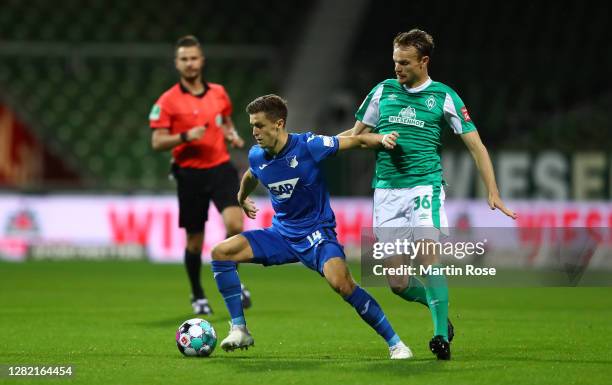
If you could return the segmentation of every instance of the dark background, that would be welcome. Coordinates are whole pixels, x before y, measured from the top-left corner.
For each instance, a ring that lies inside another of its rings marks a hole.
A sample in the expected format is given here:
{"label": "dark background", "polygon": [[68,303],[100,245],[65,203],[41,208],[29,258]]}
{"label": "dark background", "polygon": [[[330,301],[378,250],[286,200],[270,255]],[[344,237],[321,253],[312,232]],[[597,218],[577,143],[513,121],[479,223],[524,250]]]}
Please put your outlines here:
{"label": "dark background", "polygon": [[[553,149],[569,156],[580,151],[611,151],[612,139],[610,123],[612,100],[612,45],[608,28],[610,5],[597,2],[499,2],[476,1],[448,2],[366,1],[225,1],[221,2],[107,1],[0,1],[0,103],[10,110],[37,144],[38,161],[25,177],[0,178],[0,188],[28,191],[82,190],[89,191],[171,191],[174,185],[166,179],[170,154],[151,151],[147,115],[156,98],[177,80],[172,61],[172,44],[181,35],[194,34],[203,42],[207,57],[206,79],[225,85],[234,102],[234,119],[249,148],[253,143],[244,106],[256,96],[273,92],[288,97],[292,86],[303,84],[292,75],[303,59],[304,46],[312,47],[306,59],[324,69],[327,62],[335,74],[311,104],[289,99],[290,116],[313,107],[291,130],[334,134],[351,127],[355,110],[372,87],[385,78],[393,77],[392,40],[398,32],[420,27],[433,35],[436,45],[430,68],[431,77],[454,88],[460,94],[492,155],[505,149],[537,153]],[[328,165],[328,173],[339,176],[331,181],[332,193],[340,195],[368,195],[373,162],[370,153],[344,156]],[[317,17],[326,14],[330,32],[321,38],[311,33]],[[444,148],[464,150],[462,142],[449,132],[444,135]],[[237,166],[246,169],[246,149],[233,153]],[[338,42],[337,57],[324,52],[326,41]],[[24,160],[12,147],[12,161],[23,167]],[[359,5],[358,16],[346,17]]]}

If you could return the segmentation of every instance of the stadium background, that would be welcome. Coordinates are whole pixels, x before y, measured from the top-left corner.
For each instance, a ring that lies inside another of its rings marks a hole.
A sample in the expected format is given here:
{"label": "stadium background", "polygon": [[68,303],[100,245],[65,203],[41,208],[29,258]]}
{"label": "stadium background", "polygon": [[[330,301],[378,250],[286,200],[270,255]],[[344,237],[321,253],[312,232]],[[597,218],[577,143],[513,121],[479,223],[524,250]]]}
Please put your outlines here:
{"label": "stadium background", "polygon": [[[314,273],[291,266],[269,269],[245,265],[240,271],[254,295],[254,306],[246,316],[258,342],[257,349],[226,355],[218,351],[206,363],[183,360],[173,345],[174,329],[191,315],[183,266],[148,261],[180,262],[184,235],[176,226],[175,186],[167,178],[170,154],[152,152],[147,117],[154,100],[178,79],[172,63],[173,44],[180,35],[194,34],[202,41],[207,57],[205,79],[225,85],[234,103],[234,122],[249,146],[253,144],[244,107],[255,96],[276,92],[290,101],[289,129],[334,134],[352,127],[354,111],[375,83],[392,76],[391,41],[397,32],[419,27],[431,33],[437,42],[429,74],[460,93],[493,158],[502,197],[520,216],[516,224],[487,208],[482,185],[461,139],[444,132],[444,161],[450,225],[459,228],[483,227],[534,228],[550,226],[599,228],[604,234],[604,253],[587,255],[591,268],[611,272],[612,217],[612,42],[609,31],[610,5],[599,2],[507,1],[415,2],[391,0],[200,1],[0,0],[0,341],[0,370],[3,364],[74,364],[81,383],[230,383],[234,384],[343,383],[509,383],[609,383],[611,363],[609,342],[612,301],[609,287],[563,288],[452,287],[450,316],[458,330],[452,361],[438,366],[426,348],[432,322],[424,308],[406,305],[381,287],[370,289],[416,354],[416,360],[398,365],[388,361],[383,347]],[[341,241],[356,255],[362,228],[370,225],[373,156],[362,151],[337,157],[325,165]],[[216,312],[210,319],[221,336],[228,317],[206,266],[202,280]],[[207,230],[204,258],[224,233],[214,207]],[[268,224],[272,214],[259,188],[260,219],[246,222],[247,228]],[[511,263],[535,272],[545,261],[529,253]],[[247,149],[231,151],[235,164],[244,171]]]}
{"label": "stadium background", "polygon": [[[586,226],[607,227],[612,223],[610,204],[612,165],[610,124],[612,47],[606,28],[608,8],[575,1],[561,8],[550,2],[506,2],[499,4],[472,1],[424,6],[397,1],[330,1],[198,2],[112,2],[97,0],[60,2],[3,0],[0,16],[0,185],[2,189],[0,255],[16,260],[29,255],[60,255],[74,247],[72,254],[110,255],[127,245],[127,253],[162,254],[164,259],[180,258],[182,233],[175,231],[174,183],[167,178],[170,154],[153,152],[146,117],[155,99],[178,79],[172,63],[172,45],[178,36],[194,33],[203,42],[207,58],[205,79],[225,85],[234,103],[234,120],[248,147],[253,143],[244,106],[257,95],[279,93],[290,102],[289,129],[334,134],[352,127],[354,111],[368,91],[379,81],[392,75],[391,42],[396,33],[416,26],[431,32],[437,42],[430,71],[432,77],[458,90],[493,157],[502,197],[518,206],[527,217],[526,225]],[[332,196],[354,198],[335,201],[342,241],[357,245],[360,228],[369,224],[373,155],[356,151],[327,163],[326,170]],[[451,227],[467,216],[469,225],[481,219],[484,191],[473,163],[460,139],[445,131],[443,156]],[[222,237],[216,212],[212,208],[206,250]],[[485,214],[484,226],[513,226],[502,217]],[[247,169],[246,148],[231,154],[240,171]],[[553,202],[551,221],[531,203],[541,201]],[[164,237],[166,252],[152,251],[151,241]],[[267,209],[252,227],[269,223],[271,212]],[[132,244],[148,246],[139,252]],[[579,205],[567,210],[567,201]],[[89,219],[76,217],[90,211]],[[81,222],[97,224],[74,227]]]}

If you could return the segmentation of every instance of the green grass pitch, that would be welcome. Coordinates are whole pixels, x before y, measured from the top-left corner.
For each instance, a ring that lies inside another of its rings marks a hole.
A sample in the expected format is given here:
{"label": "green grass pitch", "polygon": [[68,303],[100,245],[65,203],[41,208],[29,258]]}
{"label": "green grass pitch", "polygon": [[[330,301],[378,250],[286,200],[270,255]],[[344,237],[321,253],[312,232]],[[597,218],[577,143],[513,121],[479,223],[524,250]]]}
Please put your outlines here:
{"label": "green grass pitch", "polygon": [[[386,345],[317,274],[299,265],[267,268],[245,265],[240,268],[240,276],[252,291],[254,306],[245,316],[257,344],[252,349],[230,353],[217,349],[210,358],[186,358],[175,347],[175,331],[181,322],[191,317],[186,275],[181,265],[157,265],[141,262],[73,262],[29,262],[21,264],[0,263],[0,364],[76,365],[72,379],[14,379],[0,376],[1,384],[54,383],[111,384],[340,384],[609,384],[612,377],[612,288],[451,288],[451,316],[456,328],[452,362],[437,362],[426,346],[432,334],[430,315],[421,305],[404,302],[383,287],[369,289],[382,306],[397,332],[416,354],[413,360],[390,362]],[[204,285],[216,314],[209,318],[222,340],[227,334],[229,317],[207,266],[203,272]]]}

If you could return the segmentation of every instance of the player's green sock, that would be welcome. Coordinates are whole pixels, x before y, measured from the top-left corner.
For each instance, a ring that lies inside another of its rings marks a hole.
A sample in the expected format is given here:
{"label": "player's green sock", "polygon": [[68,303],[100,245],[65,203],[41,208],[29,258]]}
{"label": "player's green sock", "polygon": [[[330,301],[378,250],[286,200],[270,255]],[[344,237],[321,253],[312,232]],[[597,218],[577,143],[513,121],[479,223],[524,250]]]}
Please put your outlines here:
{"label": "player's green sock", "polygon": [[417,277],[411,276],[408,283],[408,287],[401,292],[396,294],[406,300],[412,302],[417,302],[422,304],[428,307],[426,291],[424,284]]}
{"label": "player's green sock", "polygon": [[[434,335],[442,335],[448,342],[448,290],[447,279],[445,275],[436,275],[432,274],[425,277],[426,281],[425,289],[427,296],[427,300],[432,316],[434,331]],[[440,268],[444,266],[440,264],[435,264],[433,268]]]}

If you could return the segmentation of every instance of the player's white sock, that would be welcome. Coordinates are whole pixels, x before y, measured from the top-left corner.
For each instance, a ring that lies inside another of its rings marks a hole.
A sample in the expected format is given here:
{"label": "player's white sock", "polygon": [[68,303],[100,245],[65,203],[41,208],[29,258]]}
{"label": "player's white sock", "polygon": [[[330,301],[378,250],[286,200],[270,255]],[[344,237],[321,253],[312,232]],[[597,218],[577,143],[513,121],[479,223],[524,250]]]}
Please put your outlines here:
{"label": "player's white sock", "polygon": [[232,325],[229,334],[221,343],[221,348],[226,351],[232,351],[239,348],[242,349],[248,349],[248,347],[254,345],[254,340],[247,329],[246,325]]}
{"label": "player's white sock", "polygon": [[401,341],[396,344],[390,347],[389,348],[390,355],[390,359],[408,359],[414,356],[413,355],[413,354],[409,347],[406,345]]}

